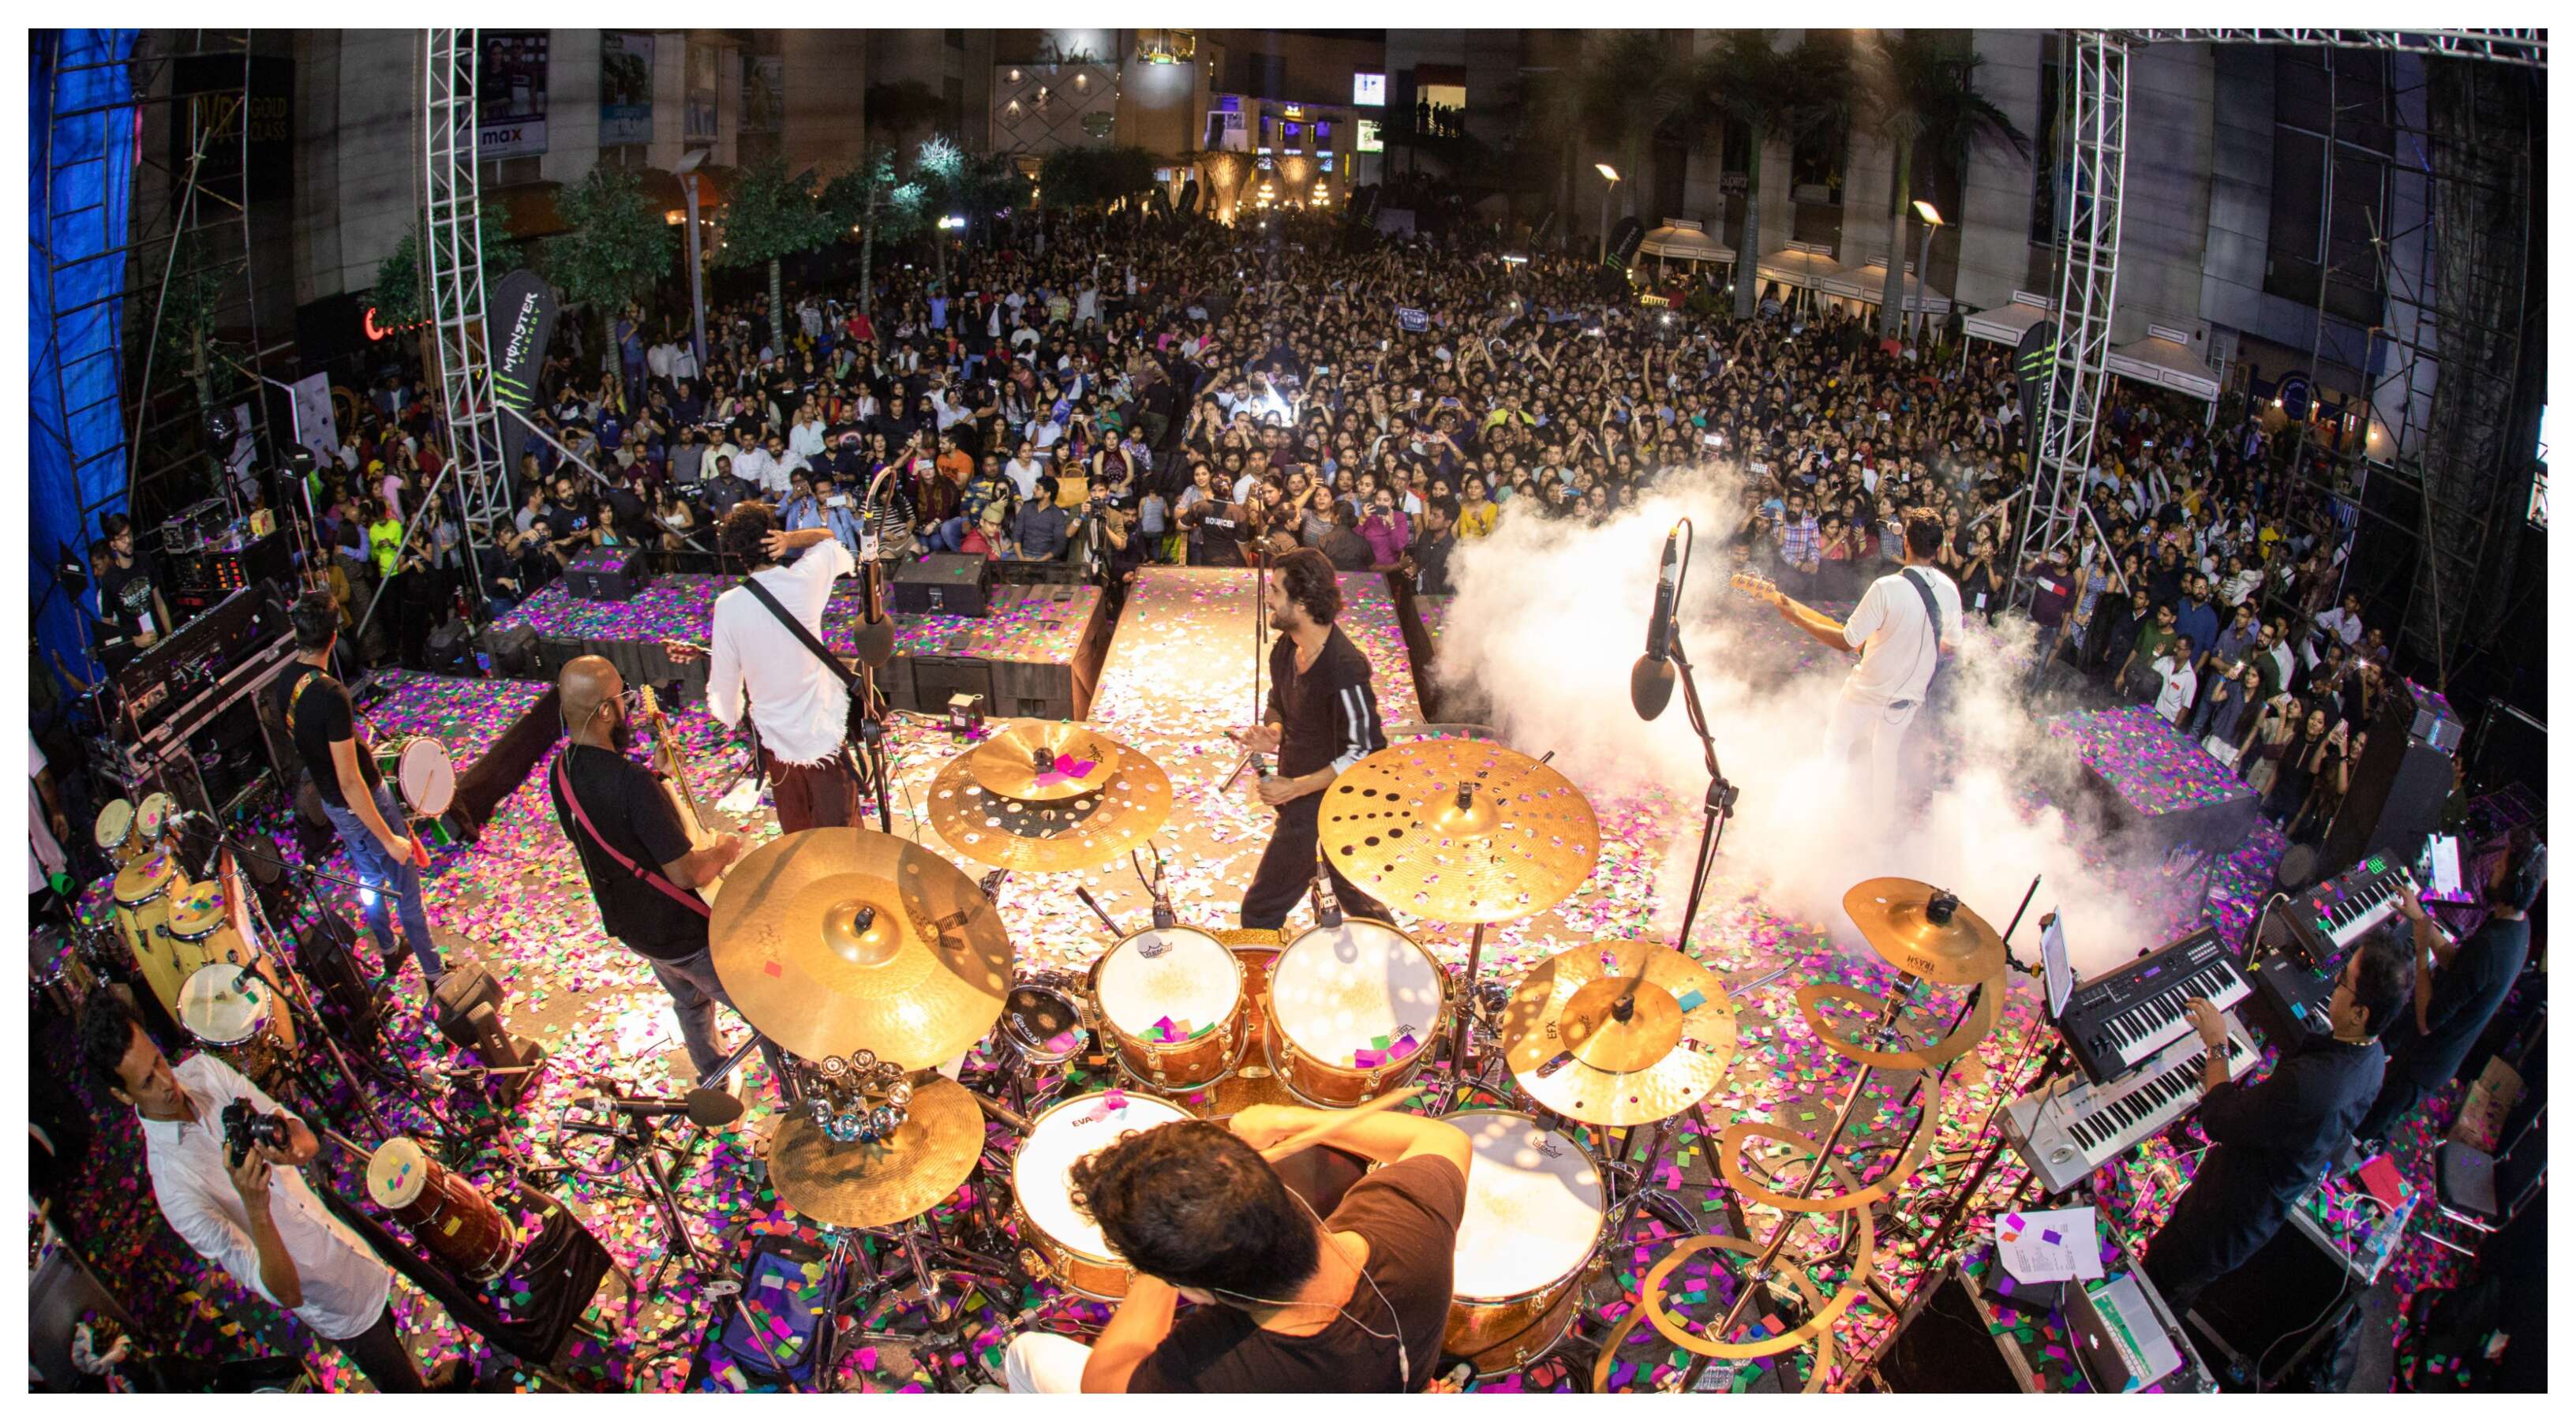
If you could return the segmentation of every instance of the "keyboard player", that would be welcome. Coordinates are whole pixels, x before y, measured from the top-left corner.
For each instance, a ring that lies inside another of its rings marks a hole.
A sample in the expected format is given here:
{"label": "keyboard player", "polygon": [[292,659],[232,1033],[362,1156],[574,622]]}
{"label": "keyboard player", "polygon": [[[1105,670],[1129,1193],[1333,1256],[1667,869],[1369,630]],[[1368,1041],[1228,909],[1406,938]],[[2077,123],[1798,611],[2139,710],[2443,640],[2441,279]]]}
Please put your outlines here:
{"label": "keyboard player", "polygon": [[2333,1035],[2298,1044],[2260,1081],[2247,1086],[2230,1080],[2225,1062],[2226,1023],[2220,1010],[2205,999],[2194,999],[2186,1009],[2208,1052],[2199,1125],[2211,1144],[2172,1216],[2149,1244],[2144,1267],[2178,1317],[2205,1287],[2235,1270],[2268,1243],[2296,1201],[2340,1154],[2381,1084],[2386,1059],[2377,1037],[2408,1003],[2414,965],[2406,941],[2391,931],[2374,931],[2346,963],[2327,1007]]}

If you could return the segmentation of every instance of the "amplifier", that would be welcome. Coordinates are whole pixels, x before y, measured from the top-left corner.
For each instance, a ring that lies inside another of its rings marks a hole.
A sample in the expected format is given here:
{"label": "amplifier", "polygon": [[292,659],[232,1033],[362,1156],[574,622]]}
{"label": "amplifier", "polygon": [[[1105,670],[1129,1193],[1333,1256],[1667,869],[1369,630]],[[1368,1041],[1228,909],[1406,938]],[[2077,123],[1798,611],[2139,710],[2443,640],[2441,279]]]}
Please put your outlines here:
{"label": "amplifier", "polygon": [[2402,721],[2407,734],[2423,741],[2440,751],[2456,753],[2462,743],[2463,727],[2451,705],[2443,695],[2409,679],[2399,678],[2381,725]]}
{"label": "amplifier", "polygon": [[988,557],[982,554],[928,554],[902,565],[891,577],[891,606],[896,613],[958,615],[980,617],[987,614],[991,576]]}
{"label": "amplifier", "polygon": [[577,598],[592,601],[624,601],[633,598],[647,582],[642,566],[644,550],[634,547],[592,548],[566,564],[562,572],[568,591]]}

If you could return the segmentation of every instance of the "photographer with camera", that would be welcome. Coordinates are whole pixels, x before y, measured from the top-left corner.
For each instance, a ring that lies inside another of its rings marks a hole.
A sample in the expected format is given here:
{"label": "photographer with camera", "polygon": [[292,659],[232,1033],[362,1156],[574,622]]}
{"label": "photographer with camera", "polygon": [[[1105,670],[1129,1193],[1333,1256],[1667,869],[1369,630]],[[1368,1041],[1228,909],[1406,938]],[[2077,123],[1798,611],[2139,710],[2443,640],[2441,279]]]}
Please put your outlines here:
{"label": "photographer with camera", "polygon": [[452,1378],[452,1360],[426,1381],[415,1366],[394,1323],[389,1303],[392,1271],[349,1226],[330,1213],[298,1169],[319,1155],[319,1143],[311,1129],[219,1057],[202,1051],[173,1066],[143,1030],[130,1007],[114,993],[92,995],[80,1024],[83,1062],[117,1101],[133,1107],[140,1121],[153,1193],[163,1216],[189,1246],[250,1290],[292,1312],[322,1338],[331,1340],[381,1392],[420,1392]]}

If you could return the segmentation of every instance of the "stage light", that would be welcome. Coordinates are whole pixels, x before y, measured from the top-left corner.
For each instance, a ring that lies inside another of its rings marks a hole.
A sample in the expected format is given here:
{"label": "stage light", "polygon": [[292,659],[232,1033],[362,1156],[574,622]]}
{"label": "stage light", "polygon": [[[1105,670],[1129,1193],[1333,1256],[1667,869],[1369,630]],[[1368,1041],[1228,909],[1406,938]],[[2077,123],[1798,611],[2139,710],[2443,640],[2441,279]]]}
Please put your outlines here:
{"label": "stage light", "polygon": [[1615,183],[1621,181],[1619,173],[1610,165],[1606,163],[1596,163],[1596,169],[1608,182]]}

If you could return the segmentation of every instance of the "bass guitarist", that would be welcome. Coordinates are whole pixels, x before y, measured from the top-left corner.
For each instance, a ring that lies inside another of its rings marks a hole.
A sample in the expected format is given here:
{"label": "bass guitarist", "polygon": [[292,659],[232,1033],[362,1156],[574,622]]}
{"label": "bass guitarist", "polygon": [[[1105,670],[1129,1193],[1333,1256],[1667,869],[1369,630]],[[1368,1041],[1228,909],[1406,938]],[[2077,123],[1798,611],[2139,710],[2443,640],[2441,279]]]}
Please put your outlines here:
{"label": "bass guitarist", "polygon": [[[825,527],[783,532],[767,504],[749,500],[732,508],[718,529],[721,553],[752,571],[744,583],[721,594],[714,603],[709,653],[708,706],[719,722],[733,728],[748,714],[757,733],[762,769],[770,781],[782,833],[860,823],[861,781],[848,749],[852,703],[849,675],[820,642],[822,615],[838,579],[858,571],[857,559]],[[796,563],[781,566],[779,559],[804,549]]]}

